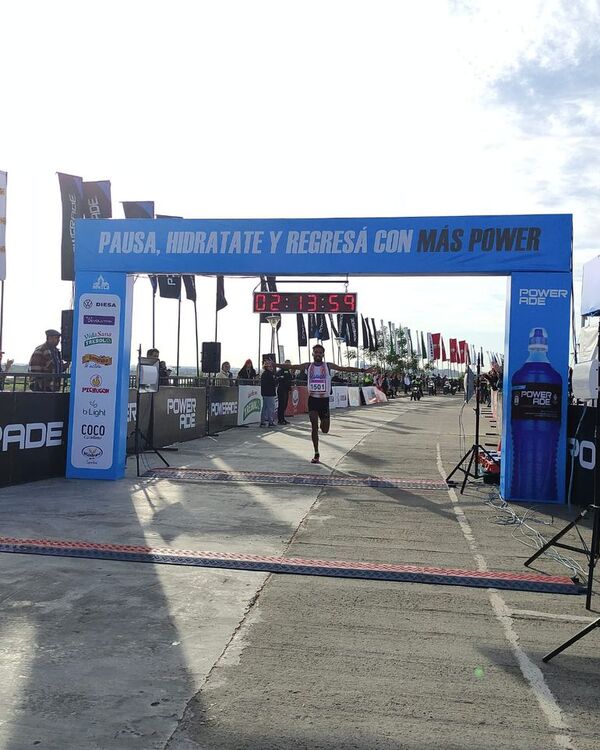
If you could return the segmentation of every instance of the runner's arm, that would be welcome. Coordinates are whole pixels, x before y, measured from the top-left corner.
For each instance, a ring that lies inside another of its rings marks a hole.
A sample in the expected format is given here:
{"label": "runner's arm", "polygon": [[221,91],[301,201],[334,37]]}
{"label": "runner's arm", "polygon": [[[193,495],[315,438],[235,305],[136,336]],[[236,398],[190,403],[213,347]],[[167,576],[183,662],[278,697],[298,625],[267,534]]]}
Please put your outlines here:
{"label": "runner's arm", "polygon": [[330,370],[333,370],[341,372],[356,373],[366,373],[373,372],[376,368],[359,368],[355,367],[338,365],[333,363],[328,363]]}
{"label": "runner's arm", "polygon": [[283,364],[276,363],[275,366],[276,367],[284,369],[297,370],[304,370],[309,368],[310,363],[295,364],[291,364],[281,363]]}

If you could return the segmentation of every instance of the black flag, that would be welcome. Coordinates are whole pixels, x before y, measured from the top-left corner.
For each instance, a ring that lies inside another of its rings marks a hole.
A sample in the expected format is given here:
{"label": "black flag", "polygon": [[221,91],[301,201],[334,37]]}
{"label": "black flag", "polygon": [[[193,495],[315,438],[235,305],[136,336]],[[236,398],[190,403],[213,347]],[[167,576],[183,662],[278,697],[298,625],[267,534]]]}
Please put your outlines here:
{"label": "black flag", "polygon": [[149,275],[149,279],[152,287],[153,293],[155,296],[158,288],[158,285],[157,276],[153,275]]}
{"label": "black flag", "polygon": [[303,316],[301,313],[297,313],[297,330],[298,346],[300,347],[307,346],[308,343],[307,338],[307,334],[306,330]]}
{"label": "black flag", "polygon": [[216,302],[216,310],[218,311],[226,307],[228,303],[225,297],[224,288],[224,277],[221,275],[217,277]]}
{"label": "black flag", "polygon": [[332,332],[335,338],[339,337],[339,332],[334,323],[333,316],[332,314],[329,314],[329,318]]}
{"label": "black flag", "polygon": [[356,314],[340,314],[341,321],[340,324],[340,335],[345,341],[348,346],[357,347],[358,345],[358,335],[357,318]]}
{"label": "black flag", "polygon": [[107,219],[112,218],[111,189],[111,182],[106,180],[105,181],[87,182],[83,182],[84,198],[85,196],[84,209],[85,218],[100,219]]}
{"label": "black flag", "polygon": [[127,219],[154,219],[154,201],[133,201],[131,202],[122,202],[124,214]]}
{"label": "black flag", "polygon": [[74,280],[74,245],[75,219],[84,218],[85,208],[85,201],[83,189],[83,182],[82,177],[58,173],[59,184],[61,193],[62,211],[61,269],[61,280]]}
{"label": "black flag", "polygon": [[379,347],[379,344],[377,334],[377,330],[374,318],[371,318],[373,329],[373,337],[374,347],[373,351],[377,351]]}
{"label": "black flag", "polygon": [[183,280],[185,288],[186,296],[188,300],[195,302],[197,298],[195,282],[195,277],[192,275],[184,275]]}
{"label": "black flag", "polygon": [[313,313],[308,313],[308,335],[310,339],[314,338],[318,338],[318,334],[319,332],[316,315]]}
{"label": "black flag", "polygon": [[158,276],[159,295],[164,298],[179,299],[181,294],[181,276],[179,275]]}
{"label": "black flag", "polygon": [[361,323],[362,333],[363,349],[370,349],[370,345],[368,329],[364,318],[361,313]]}
{"label": "black flag", "polygon": [[325,315],[320,312],[317,316],[317,323],[318,331],[317,338],[322,341],[330,340],[330,336]]}
{"label": "black flag", "polygon": [[[262,292],[277,292],[276,283],[276,277],[272,276],[261,276],[260,288]],[[269,323],[268,318],[275,316],[279,319],[275,330],[279,331],[281,324],[281,314],[273,313],[266,312],[260,314],[260,323]]]}
{"label": "black flag", "polygon": [[366,321],[367,330],[368,332],[369,352],[375,352],[376,348],[374,342],[375,341],[369,318],[367,318]]}

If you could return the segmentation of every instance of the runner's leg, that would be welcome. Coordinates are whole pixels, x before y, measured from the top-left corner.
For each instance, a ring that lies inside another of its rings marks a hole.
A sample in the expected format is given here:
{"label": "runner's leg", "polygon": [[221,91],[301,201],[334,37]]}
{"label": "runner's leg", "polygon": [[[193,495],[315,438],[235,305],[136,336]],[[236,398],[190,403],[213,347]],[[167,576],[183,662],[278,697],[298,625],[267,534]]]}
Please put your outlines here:
{"label": "runner's leg", "polygon": [[311,424],[311,435],[314,448],[315,456],[316,458],[319,454],[319,435],[318,437],[319,422],[318,411],[309,411],[309,417]]}
{"label": "runner's leg", "polygon": [[325,414],[327,415],[321,416],[321,431],[325,434],[329,433],[330,425],[330,415],[329,413]]}

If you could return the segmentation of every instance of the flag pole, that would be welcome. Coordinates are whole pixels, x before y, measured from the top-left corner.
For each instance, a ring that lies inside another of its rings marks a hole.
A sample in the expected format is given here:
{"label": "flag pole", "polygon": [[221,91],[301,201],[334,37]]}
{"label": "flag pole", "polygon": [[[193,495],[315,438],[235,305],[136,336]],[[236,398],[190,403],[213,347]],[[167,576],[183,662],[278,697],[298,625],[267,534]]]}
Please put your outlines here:
{"label": "flag pole", "polygon": [[195,328],[195,333],[196,355],[196,376],[198,380],[200,377],[199,350],[198,322],[197,309],[197,304],[196,297],[193,301],[194,308]]}
{"label": "flag pole", "polygon": [[180,333],[181,311],[181,287],[179,291],[178,306],[178,311],[177,334],[177,344],[176,367],[177,385],[179,385],[180,356]]}
{"label": "flag pole", "polygon": [[3,331],[4,304],[4,280],[1,280],[0,283],[0,351],[2,351]]}
{"label": "flag pole", "polygon": [[152,347],[155,348],[155,306],[156,292],[153,286],[152,309]]}
{"label": "flag pole", "polygon": [[261,324],[260,313],[258,319],[258,348],[257,367],[259,368],[257,372],[261,372],[261,333],[262,327],[261,329]]}

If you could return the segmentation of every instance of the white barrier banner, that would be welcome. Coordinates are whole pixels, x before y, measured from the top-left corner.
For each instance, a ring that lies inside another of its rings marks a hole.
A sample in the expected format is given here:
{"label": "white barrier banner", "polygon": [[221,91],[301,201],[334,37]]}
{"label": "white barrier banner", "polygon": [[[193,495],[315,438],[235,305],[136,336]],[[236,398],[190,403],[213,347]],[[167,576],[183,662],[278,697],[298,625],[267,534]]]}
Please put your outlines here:
{"label": "white barrier banner", "polygon": [[356,407],[360,406],[361,401],[360,400],[360,387],[348,387],[348,405],[352,407]]}
{"label": "white barrier banner", "polygon": [[364,386],[361,388],[365,401],[366,405],[374,404],[378,402],[377,401],[376,390],[374,386]]}
{"label": "white barrier banner", "polygon": [[0,280],[5,280],[6,276],[6,249],[5,245],[6,217],[6,200],[7,178],[7,173],[0,170]]}
{"label": "white barrier banner", "polygon": [[333,389],[335,401],[335,408],[345,408],[349,406],[348,399],[348,390],[349,390],[347,386],[334,386]]}
{"label": "white barrier banner", "polygon": [[238,399],[238,426],[259,423],[262,407],[262,400],[260,392],[260,386],[250,385],[240,385]]}

